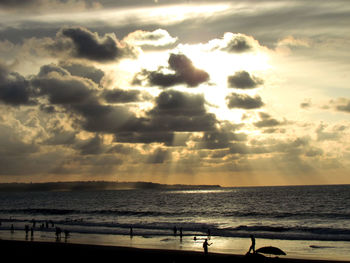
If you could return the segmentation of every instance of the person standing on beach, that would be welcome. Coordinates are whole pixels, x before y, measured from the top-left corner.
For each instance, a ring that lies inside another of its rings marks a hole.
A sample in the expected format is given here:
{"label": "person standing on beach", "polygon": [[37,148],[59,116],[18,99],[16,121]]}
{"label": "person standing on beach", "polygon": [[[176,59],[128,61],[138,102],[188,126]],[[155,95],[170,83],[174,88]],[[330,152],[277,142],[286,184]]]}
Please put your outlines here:
{"label": "person standing on beach", "polygon": [[209,244],[207,239],[205,239],[203,243],[204,254],[207,255],[208,253],[208,245],[209,247],[212,243]]}
{"label": "person standing on beach", "polygon": [[251,251],[252,249],[254,254],[255,252],[255,237],[252,235],[250,235],[251,241],[252,242],[248,252],[249,254]]}
{"label": "person standing on beach", "polygon": [[175,225],[173,229],[174,235],[175,237],[177,234],[177,227]]}

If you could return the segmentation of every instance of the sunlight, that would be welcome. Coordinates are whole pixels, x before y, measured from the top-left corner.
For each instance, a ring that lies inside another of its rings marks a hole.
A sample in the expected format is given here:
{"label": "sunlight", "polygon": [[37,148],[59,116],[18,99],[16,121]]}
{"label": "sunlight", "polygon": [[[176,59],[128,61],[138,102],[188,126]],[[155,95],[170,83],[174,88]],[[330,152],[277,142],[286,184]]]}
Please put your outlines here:
{"label": "sunlight", "polygon": [[241,118],[245,111],[239,109],[231,110],[226,107],[226,96],[232,92],[249,94],[253,97],[256,93],[256,89],[250,90],[240,90],[229,88],[227,86],[227,77],[238,71],[243,70],[255,75],[262,74],[271,68],[269,61],[269,55],[260,51],[252,52],[241,54],[230,54],[217,50],[207,51],[208,47],[204,44],[198,44],[194,45],[179,45],[178,50],[190,58],[196,68],[205,70],[210,76],[209,84],[201,86],[201,90],[205,95],[207,101],[210,105],[210,111],[216,114],[219,120],[227,120],[236,122],[240,122]]}

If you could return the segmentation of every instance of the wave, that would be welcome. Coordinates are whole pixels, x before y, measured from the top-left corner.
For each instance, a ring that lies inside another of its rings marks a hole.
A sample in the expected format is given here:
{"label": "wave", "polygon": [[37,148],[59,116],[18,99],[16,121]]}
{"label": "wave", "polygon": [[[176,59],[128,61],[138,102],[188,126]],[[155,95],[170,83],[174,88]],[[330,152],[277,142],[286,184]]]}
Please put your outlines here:
{"label": "wave", "polygon": [[[218,225],[206,223],[188,222],[177,223],[178,227],[182,226],[184,236],[206,236],[209,228],[212,236],[227,237],[249,237],[252,233],[258,238],[289,240],[306,240],[329,241],[350,241],[350,228],[311,227],[273,226],[264,225],[250,226],[243,225],[236,227],[231,227],[221,228]],[[94,222],[82,220],[54,220],[55,226],[57,225],[73,233],[102,234],[129,234],[129,229],[132,225],[134,229],[134,235],[167,236],[172,235],[172,229],[174,225],[174,221],[152,222],[147,223],[143,222],[136,223],[110,222]],[[16,225],[23,226],[32,220],[28,219],[24,219],[0,220],[7,223],[2,225],[1,229],[9,229],[10,223],[15,222]],[[45,221],[36,220],[38,226]]]}
{"label": "wave", "polygon": [[350,218],[350,213],[322,213],[304,212],[300,213],[272,212],[245,212],[235,211],[231,212],[205,211],[179,211],[181,212],[173,211],[170,212],[166,211],[153,211],[149,210],[145,211],[135,210],[122,210],[112,209],[90,210],[61,209],[45,208],[27,208],[25,209],[3,209],[0,213],[20,214],[43,215],[62,215],[85,214],[97,215],[126,216],[148,217],[150,216],[157,217],[161,216],[166,217],[191,217],[195,216],[224,217],[251,218],[296,218],[300,219],[305,218],[337,219],[346,219]]}

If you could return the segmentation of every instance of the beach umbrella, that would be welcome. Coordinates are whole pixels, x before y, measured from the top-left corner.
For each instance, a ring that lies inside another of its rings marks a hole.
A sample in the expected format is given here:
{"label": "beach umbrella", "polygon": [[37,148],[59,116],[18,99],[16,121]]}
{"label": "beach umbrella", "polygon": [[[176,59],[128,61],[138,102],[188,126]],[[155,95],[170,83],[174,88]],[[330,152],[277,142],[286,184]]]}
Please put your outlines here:
{"label": "beach umbrella", "polygon": [[286,255],[286,253],[280,249],[276,247],[270,246],[265,246],[267,247],[262,247],[256,250],[257,254],[258,253],[273,255]]}

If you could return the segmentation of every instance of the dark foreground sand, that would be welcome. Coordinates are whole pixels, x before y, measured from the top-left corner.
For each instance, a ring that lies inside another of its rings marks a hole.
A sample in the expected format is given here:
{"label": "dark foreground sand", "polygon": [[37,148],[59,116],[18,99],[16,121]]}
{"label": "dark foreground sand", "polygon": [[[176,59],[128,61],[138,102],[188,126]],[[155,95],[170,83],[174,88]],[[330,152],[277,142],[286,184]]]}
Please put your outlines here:
{"label": "dark foreground sand", "polygon": [[251,256],[247,257],[238,255],[216,254],[210,253],[206,256],[202,253],[198,252],[166,250],[143,249],[124,247],[89,245],[62,243],[37,242],[21,241],[10,241],[0,240],[0,248],[1,258],[8,262],[22,262],[26,261],[35,262],[86,262],[84,261],[101,263],[104,262],[152,262],[156,263],[160,262],[165,263],[208,262],[216,262],[220,263],[228,262],[232,263],[247,262],[270,262],[293,263],[311,263],[346,262],[344,261],[326,261],[308,260],[277,258],[263,258]]}

